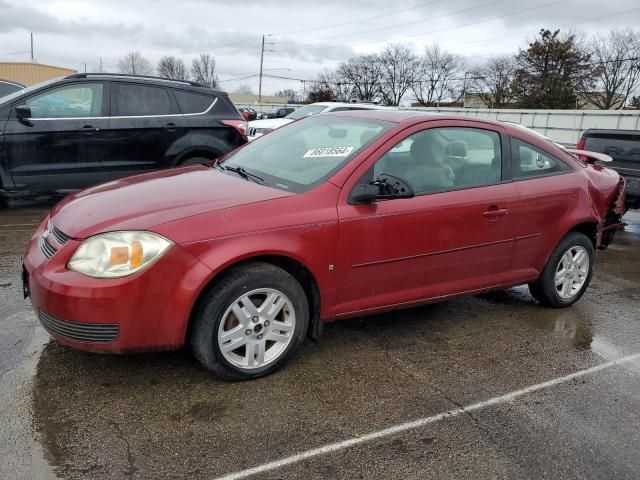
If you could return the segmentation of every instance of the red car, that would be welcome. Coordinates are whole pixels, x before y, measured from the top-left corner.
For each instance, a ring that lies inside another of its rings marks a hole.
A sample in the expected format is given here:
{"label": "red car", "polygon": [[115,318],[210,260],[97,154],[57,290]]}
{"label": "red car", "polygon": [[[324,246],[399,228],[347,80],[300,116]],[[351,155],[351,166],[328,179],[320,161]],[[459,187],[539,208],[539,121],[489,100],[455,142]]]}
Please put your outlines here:
{"label": "red car", "polygon": [[545,306],[566,307],[579,299],[589,284],[594,266],[594,249],[607,246],[624,210],[624,182],[616,172],[570,154],[567,150],[525,130],[495,122],[416,113],[369,110],[320,115],[295,122],[233,152],[217,163],[140,175],[99,185],[70,196],[56,205],[32,237],[24,257],[24,284],[41,324],[60,342],[88,351],[121,352],[178,349],[189,343],[204,367],[227,379],[247,379],[273,372],[286,362],[308,334],[317,338],[324,322],[427,303],[528,283],[533,296]]}

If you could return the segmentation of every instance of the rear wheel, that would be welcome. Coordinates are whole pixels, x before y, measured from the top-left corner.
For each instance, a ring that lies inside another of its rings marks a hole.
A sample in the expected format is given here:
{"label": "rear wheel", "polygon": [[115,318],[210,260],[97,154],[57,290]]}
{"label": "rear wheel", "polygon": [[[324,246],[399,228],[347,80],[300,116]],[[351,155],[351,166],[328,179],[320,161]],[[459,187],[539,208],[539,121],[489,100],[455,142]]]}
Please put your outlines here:
{"label": "rear wheel", "polygon": [[551,255],[540,276],[537,280],[529,285],[530,292],[534,298],[544,305],[558,308],[570,306],[578,300],[583,295],[589,284],[592,276],[595,260],[595,256],[593,244],[589,238],[583,234],[576,232],[571,232],[561,241]]}
{"label": "rear wheel", "polygon": [[220,377],[231,380],[242,380],[255,378],[272,373],[284,365],[305,338],[309,320],[309,310],[306,296],[300,284],[288,272],[269,264],[256,262],[240,266],[230,272],[204,296],[193,320],[191,343],[196,358],[208,369]]}

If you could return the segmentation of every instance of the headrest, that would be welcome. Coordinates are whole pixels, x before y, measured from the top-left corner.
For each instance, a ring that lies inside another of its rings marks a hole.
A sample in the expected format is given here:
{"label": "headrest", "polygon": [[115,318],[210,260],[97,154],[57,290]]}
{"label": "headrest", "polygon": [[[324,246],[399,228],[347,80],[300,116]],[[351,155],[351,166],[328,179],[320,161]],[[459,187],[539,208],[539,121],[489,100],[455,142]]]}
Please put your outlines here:
{"label": "headrest", "polygon": [[446,150],[446,155],[453,157],[466,157],[467,153],[467,146],[466,142],[458,140],[453,140],[447,145]]}

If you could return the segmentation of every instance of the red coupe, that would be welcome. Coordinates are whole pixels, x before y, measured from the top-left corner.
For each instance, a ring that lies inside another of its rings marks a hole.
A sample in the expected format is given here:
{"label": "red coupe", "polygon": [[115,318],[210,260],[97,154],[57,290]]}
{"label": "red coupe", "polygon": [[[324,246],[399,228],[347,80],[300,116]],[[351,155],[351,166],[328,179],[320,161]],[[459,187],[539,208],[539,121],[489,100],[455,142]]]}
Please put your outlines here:
{"label": "red coupe", "polygon": [[496,122],[417,113],[370,110],[313,116],[293,123],[231,153],[218,162],[136,176],[99,185],[70,196],[55,206],[31,239],[24,257],[24,285],[42,325],[59,341],[80,349],[105,352],[124,352],[177,349],[188,343],[206,368],[227,379],[247,379],[273,372],[285,363],[308,335],[318,337],[324,322],[525,284],[540,304],[563,308],[578,300],[589,284],[594,267],[594,250],[609,244],[624,212],[624,182],[616,172],[600,166],[588,152],[571,152],[521,128]]}

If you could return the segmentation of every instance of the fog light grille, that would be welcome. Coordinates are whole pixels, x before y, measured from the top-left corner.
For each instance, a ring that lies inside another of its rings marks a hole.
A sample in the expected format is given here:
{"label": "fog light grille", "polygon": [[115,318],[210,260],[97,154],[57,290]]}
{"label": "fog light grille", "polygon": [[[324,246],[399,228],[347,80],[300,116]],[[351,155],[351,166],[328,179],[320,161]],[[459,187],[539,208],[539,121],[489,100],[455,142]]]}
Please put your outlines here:
{"label": "fog light grille", "polygon": [[55,335],[67,338],[72,340],[85,342],[106,343],[112,342],[117,338],[119,327],[117,324],[101,324],[93,323],[91,324],[65,321],[54,317],[40,310],[38,314],[41,323],[46,330]]}

